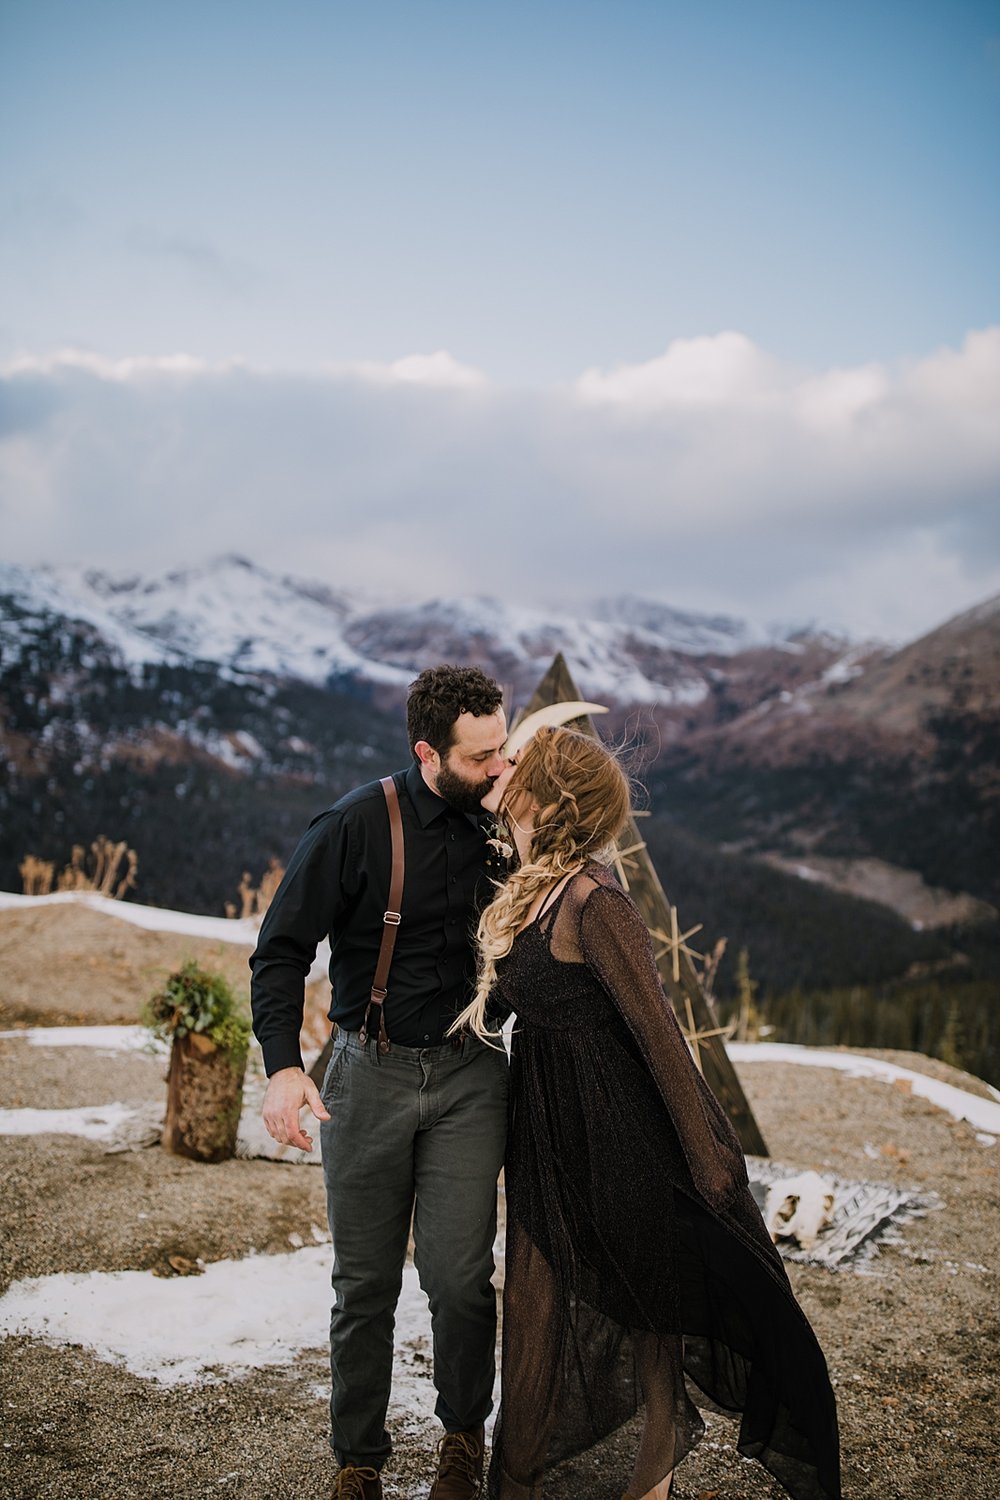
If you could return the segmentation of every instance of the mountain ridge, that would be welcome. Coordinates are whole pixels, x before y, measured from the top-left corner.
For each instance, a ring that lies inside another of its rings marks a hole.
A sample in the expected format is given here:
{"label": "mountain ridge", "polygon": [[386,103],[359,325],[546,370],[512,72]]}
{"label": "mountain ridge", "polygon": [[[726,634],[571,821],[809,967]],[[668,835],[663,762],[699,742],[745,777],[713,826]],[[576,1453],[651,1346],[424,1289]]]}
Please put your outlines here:
{"label": "mountain ridge", "polygon": [[[611,737],[631,743],[659,815],[720,849],[769,860],[810,880],[875,862],[918,874],[927,886],[997,905],[1000,894],[989,843],[1000,831],[1000,599],[987,600],[902,647],[847,640],[819,629],[769,630],[625,595],[597,602],[592,617],[529,609],[494,599],[441,599],[403,605],[261,569],[245,558],[228,556],[150,579],[89,570],[31,570],[0,564],[0,721],[8,883],[46,803],[38,788],[52,784],[50,853],[64,825],[74,839],[117,830],[117,806],[133,821],[152,796],[162,818],[168,796],[189,810],[231,803],[252,819],[261,786],[270,785],[280,827],[371,774],[373,766],[406,761],[400,709],[406,685],[422,667],[446,659],[478,662],[505,686],[512,706],[526,702],[556,651],[564,651],[580,692],[608,704]],[[259,861],[282,851],[262,828],[243,859]]]}
{"label": "mountain ridge", "polygon": [[511,688],[529,691],[557,649],[563,651],[585,690],[606,693],[620,703],[696,702],[711,691],[705,672],[692,668],[696,658],[724,661],[748,650],[773,649],[793,656],[816,643],[833,658],[857,647],[844,638],[798,626],[756,626],[732,617],[681,611],[661,602],[629,596],[597,601],[591,611],[540,610],[487,597],[463,596],[404,605],[268,571],[237,555],[226,555],[198,568],[176,570],[152,579],[136,574],[115,577],[99,570],[66,568],[37,570],[0,566],[0,591],[30,610],[33,604],[87,621],[113,641],[128,661],[213,661],[232,671],[297,677],[310,683],[352,682],[402,688],[423,665],[452,656],[468,659],[470,642]]}

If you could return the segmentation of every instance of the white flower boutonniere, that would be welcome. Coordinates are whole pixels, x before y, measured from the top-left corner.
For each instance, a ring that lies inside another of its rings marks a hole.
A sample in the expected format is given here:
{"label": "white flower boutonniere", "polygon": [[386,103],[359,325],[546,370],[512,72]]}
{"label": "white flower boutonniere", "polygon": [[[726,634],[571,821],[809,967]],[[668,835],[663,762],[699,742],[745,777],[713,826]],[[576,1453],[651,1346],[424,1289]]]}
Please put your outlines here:
{"label": "white flower boutonniere", "polygon": [[498,858],[509,864],[514,855],[514,847],[506,829],[491,815],[484,815],[481,825],[487,848],[490,852],[487,857],[489,863]]}

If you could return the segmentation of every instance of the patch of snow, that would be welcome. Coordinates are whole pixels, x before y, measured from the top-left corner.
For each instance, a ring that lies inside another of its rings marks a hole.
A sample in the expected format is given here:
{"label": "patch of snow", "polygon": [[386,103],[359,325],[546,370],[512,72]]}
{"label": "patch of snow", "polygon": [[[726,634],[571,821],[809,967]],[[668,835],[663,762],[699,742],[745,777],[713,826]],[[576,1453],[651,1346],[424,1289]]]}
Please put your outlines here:
{"label": "patch of snow", "polygon": [[46,1134],[70,1135],[93,1140],[112,1140],[119,1134],[126,1123],[135,1117],[136,1111],[120,1102],[99,1106],[90,1106],[73,1109],[36,1109],[32,1108],[0,1109],[0,1135],[11,1136]]}
{"label": "patch of snow", "polygon": [[821,682],[826,685],[837,685],[847,683],[863,674],[864,668],[860,663],[864,656],[872,651],[871,644],[856,646],[832,663],[821,675]]}
{"label": "patch of snow", "polygon": [[[144,929],[243,945],[250,951],[256,946],[260,922],[256,918],[234,919],[214,917],[182,912],[112,899],[93,892],[58,892],[47,895],[33,896],[0,891],[0,910],[51,904],[79,903]],[[324,978],[328,974],[331,955],[329,940],[324,938],[318,946],[315,959],[307,977],[308,983]]]}
{"label": "patch of snow", "polygon": [[93,892],[59,892],[38,896],[30,896],[0,891],[0,909],[63,904],[80,904],[148,930],[167,932],[240,944],[252,948],[256,945],[258,925],[253,919],[227,919],[180,912],[112,899]]}
{"label": "patch of snow", "polygon": [[593,608],[594,618],[614,624],[629,626],[680,653],[698,655],[704,654],[731,655],[753,647],[768,644],[777,632],[734,617],[679,610],[661,601],[630,595],[598,600]]}
{"label": "patch of snow", "polygon": [[289,1363],[300,1349],[321,1349],[328,1317],[330,1254],[327,1248],[311,1247],[288,1254],[208,1264],[202,1276],[160,1279],[145,1271],[66,1273],[15,1282],[0,1302],[0,1330],[8,1334],[36,1336],[51,1344],[82,1343],[105,1361],[122,1364],[134,1374],[168,1385],[214,1379],[220,1366],[241,1374],[264,1365]]}
{"label": "patch of snow", "polygon": [[144,1027],[136,1025],[107,1026],[39,1027],[0,1031],[0,1040],[9,1039],[21,1040],[33,1046],[46,1047],[66,1047],[81,1046],[97,1049],[104,1055],[136,1051],[166,1054],[169,1050],[168,1045],[155,1039]]}
{"label": "patch of snow", "polygon": [[[0,1301],[0,1334],[35,1337],[52,1346],[83,1345],[102,1360],[125,1367],[132,1374],[166,1387],[215,1382],[248,1375],[265,1366],[289,1366],[301,1352],[324,1350],[329,1321],[331,1250],[325,1246],[310,1246],[287,1253],[210,1263],[200,1275],[164,1279],[141,1271],[65,1273],[14,1282]],[[390,1414],[398,1424],[435,1428],[429,1310],[414,1266],[406,1265],[396,1315],[394,1337],[395,1356]],[[316,1387],[319,1399],[328,1394],[324,1387]]]}
{"label": "patch of snow", "polygon": [[238,753],[242,752],[244,756],[254,760],[263,761],[266,757],[266,753],[257,738],[248,731],[240,729],[232,733],[232,741]]}
{"label": "patch of snow", "polygon": [[[141,1133],[145,1138],[142,1144],[149,1144],[162,1127],[163,1106],[149,1105],[133,1107],[117,1104],[65,1110],[15,1109],[0,1111],[0,1135],[61,1134],[133,1144]],[[142,1051],[152,1056],[168,1056],[170,1044],[154,1039],[143,1026],[82,1026],[78,1027],[27,1028],[0,1032],[0,1041],[19,1042],[38,1047],[92,1047],[105,1057]],[[322,1159],[316,1145],[310,1153],[275,1141],[266,1130],[261,1111],[266,1084],[259,1044],[252,1040],[243,1092],[243,1105],[235,1148],[236,1157],[267,1159],[294,1164],[319,1165]]]}
{"label": "patch of snow", "polygon": [[[230,770],[242,772],[247,769],[247,761],[254,758],[249,751],[242,747],[239,735],[221,732],[217,730],[204,731],[195,725],[185,725],[184,732],[186,738],[192,745],[218,760]],[[259,757],[264,758],[262,750]]]}
{"label": "patch of snow", "polygon": [[1000,1103],[985,1099],[942,1081],[883,1060],[852,1053],[844,1053],[780,1043],[729,1043],[725,1044],[728,1056],[734,1063],[777,1062],[834,1069],[855,1077],[873,1078],[890,1084],[900,1080],[909,1082],[913,1094],[923,1097],[958,1120],[965,1120],[977,1130],[992,1137],[1000,1135]]}

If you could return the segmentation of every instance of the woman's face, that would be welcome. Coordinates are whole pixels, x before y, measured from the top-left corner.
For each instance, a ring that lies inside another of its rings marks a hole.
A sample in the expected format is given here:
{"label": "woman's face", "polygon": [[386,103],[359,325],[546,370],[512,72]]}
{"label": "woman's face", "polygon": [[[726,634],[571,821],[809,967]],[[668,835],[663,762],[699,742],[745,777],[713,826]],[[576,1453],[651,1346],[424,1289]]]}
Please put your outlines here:
{"label": "woman's face", "polygon": [[515,770],[515,761],[505,759],[501,773],[495,779],[489,792],[482,799],[481,806],[487,811],[496,816],[500,813],[506,791]]}
{"label": "woman's face", "polygon": [[538,803],[530,790],[524,783],[524,775],[519,766],[519,753],[511,763],[509,776],[499,778],[504,783],[500,801],[501,810],[522,833],[531,833],[534,829],[534,820],[538,810]]}
{"label": "woman's face", "polygon": [[518,786],[516,775],[521,754],[519,750],[513,757],[505,761],[504,767],[487,797],[483,799],[482,807],[496,815],[503,812],[517,822],[525,823],[532,806],[532,799],[525,788]]}

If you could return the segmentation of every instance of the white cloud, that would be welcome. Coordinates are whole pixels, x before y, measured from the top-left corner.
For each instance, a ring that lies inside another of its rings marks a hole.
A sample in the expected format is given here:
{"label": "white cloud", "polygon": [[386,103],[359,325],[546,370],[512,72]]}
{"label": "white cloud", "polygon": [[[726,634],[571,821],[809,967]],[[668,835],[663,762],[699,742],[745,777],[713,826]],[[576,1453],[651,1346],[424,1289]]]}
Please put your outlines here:
{"label": "white cloud", "polygon": [[885,369],[878,365],[869,365],[845,370],[835,369],[802,381],[794,390],[793,409],[805,428],[821,432],[842,431],[867,412],[875,408],[888,395],[890,384]]}
{"label": "white cloud", "polygon": [[189,563],[234,547],[279,567],[414,598],[481,591],[530,601],[631,590],[679,604],[768,617],[808,615],[905,636],[1000,588],[1000,546],[996,509],[1000,464],[1000,329],[988,329],[910,363],[807,371],[781,363],[738,333],[680,341],[645,364],[587,373],[570,390],[501,390],[447,352],[316,372],[270,371],[240,363],[173,358],[113,360],[73,352],[16,360],[0,376],[0,522],[7,557],[27,563],[85,561],[111,568]]}
{"label": "white cloud", "polygon": [[663,355],[638,365],[622,365],[607,373],[592,368],[578,379],[576,390],[582,401],[632,407],[643,410],[690,405],[724,405],[753,400],[767,394],[779,378],[779,367],[741,333],[729,331],[715,336],[674,341]]}
{"label": "white cloud", "polygon": [[904,387],[916,398],[931,404],[938,404],[966,414],[986,415],[994,428],[1000,394],[1000,326],[969,332],[959,350],[945,348],[915,363],[905,376]]}
{"label": "white cloud", "polygon": [[214,363],[183,353],[161,356],[136,356],[114,359],[91,351],[68,348],[45,355],[22,354],[12,357],[0,367],[0,376],[54,376],[68,372],[82,372],[108,382],[131,382],[147,377],[165,376],[190,379],[213,373],[226,374],[235,370],[248,368],[244,362],[237,359]]}
{"label": "white cloud", "polygon": [[486,384],[486,376],[475,368],[460,363],[449,352],[442,350],[430,355],[413,355],[397,360],[387,367],[389,377],[394,380],[445,388],[474,388]]}
{"label": "white cloud", "polygon": [[[212,361],[182,353],[159,356],[132,356],[114,359],[92,351],[69,348],[44,355],[18,354],[0,365],[0,376],[37,375],[55,375],[61,372],[82,371],[105,381],[125,382],[158,376],[191,379],[229,374],[240,371],[261,375],[296,376],[302,372],[279,371],[235,357],[219,361]],[[473,388],[487,385],[487,378],[483,372],[460,362],[445,349],[428,355],[414,354],[386,363],[369,361],[350,365],[327,365],[323,373],[330,379],[363,379],[385,383],[405,383],[440,388]]]}

